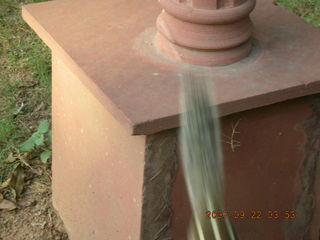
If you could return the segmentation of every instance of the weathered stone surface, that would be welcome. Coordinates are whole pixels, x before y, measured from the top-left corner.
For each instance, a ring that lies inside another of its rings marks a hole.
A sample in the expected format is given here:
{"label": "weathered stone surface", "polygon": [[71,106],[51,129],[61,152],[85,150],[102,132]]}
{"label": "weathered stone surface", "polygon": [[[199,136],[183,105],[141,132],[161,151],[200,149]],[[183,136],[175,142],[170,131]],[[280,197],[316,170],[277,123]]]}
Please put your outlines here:
{"label": "weathered stone surface", "polygon": [[154,48],[155,24],[161,8],[157,1],[146,1],[142,6],[140,0],[64,0],[28,5],[23,8],[23,17],[59,57],[63,59],[83,83],[93,94],[131,134],[150,134],[179,126],[179,74],[186,71],[206,72],[214,83],[216,102],[220,107],[220,114],[224,116],[229,114],[263,106],[306,95],[320,92],[320,51],[314,51],[319,48],[320,31],[282,7],[273,5],[273,0],[258,0],[256,8],[250,16],[254,24],[254,43],[253,50],[247,58],[235,64],[223,67],[198,67],[173,61],[162,55]]}
{"label": "weathered stone surface", "polygon": [[171,206],[171,199],[172,185],[176,176],[178,164],[177,153],[178,149],[177,142],[177,131],[172,130],[170,131],[166,131],[152,135],[147,137],[145,155],[144,180],[143,194],[142,217],[141,239],[145,240],[170,239],[171,234],[170,233],[171,222],[173,213]]}
{"label": "weathered stone surface", "polygon": [[[318,115],[319,107],[316,100],[307,97],[276,104],[258,109],[243,112],[222,118],[222,138],[224,149],[225,168],[226,202],[226,209],[237,230],[241,239],[278,240],[291,240],[306,239],[319,240],[319,211],[320,193],[318,189],[320,176],[318,165],[320,152],[318,145],[320,136]],[[171,229],[173,239],[184,239],[190,215],[190,208],[187,196],[181,168],[179,168],[176,180],[173,185],[172,194],[172,208],[174,212]],[[295,211],[295,217],[291,219],[286,219],[286,211]],[[235,217],[240,211],[246,211],[243,219]],[[255,219],[259,212],[261,212],[261,218]],[[205,218],[207,209],[203,209],[203,213]],[[232,134],[233,129],[240,133]],[[277,219],[275,211],[281,216]],[[273,212],[272,216],[269,211]]]}
{"label": "weathered stone surface", "polygon": [[74,240],[139,239],[141,224],[142,192],[144,169],[145,136],[131,136],[124,129],[82,83],[77,77],[67,66],[64,61],[60,59],[53,53],[52,63],[53,67],[53,82],[52,117],[53,143],[52,180],[53,202],[54,206],[59,212],[68,232],[70,239]]}
{"label": "weathered stone surface", "polygon": [[[190,210],[181,169],[175,175],[178,154],[175,130],[162,131],[179,127],[179,87],[180,73],[191,71],[195,73],[206,72],[213,82],[216,99],[221,116],[237,113],[223,118],[225,149],[226,189],[227,210],[236,211],[260,211],[266,214],[271,211],[297,210],[297,217],[292,220],[263,218],[254,220],[233,219],[241,238],[265,240],[276,239],[296,240],[296,236],[318,240],[319,230],[320,178],[318,172],[318,122],[319,118],[316,101],[311,108],[305,98],[284,102],[285,100],[320,92],[320,52],[313,50],[319,48],[320,31],[314,28],[283,8],[274,5],[272,0],[258,0],[258,5],[252,16],[255,27],[253,49],[248,58],[227,67],[200,67],[176,62],[165,57],[154,48],[155,20],[161,9],[156,1],[146,1],[142,8],[140,0],[112,0],[63,0],[25,6],[22,13],[26,20],[53,50],[53,203],[63,218],[71,238],[77,240],[134,239],[184,239],[190,215]],[[241,134],[231,135],[231,123],[235,124],[240,119],[237,129]],[[146,134],[152,136],[132,136],[132,134]]]}
{"label": "weathered stone surface", "polygon": [[157,20],[157,32],[155,43],[156,47],[164,54],[178,61],[197,65],[210,66],[221,66],[230,64],[236,62],[249,55],[252,45],[251,38],[253,31],[253,26],[249,16],[255,5],[255,0],[245,0],[235,6],[235,1],[218,1],[202,0],[182,1],[178,2],[175,0],[160,0],[159,2],[163,9]]}
{"label": "weathered stone surface", "polygon": [[288,239],[300,239],[304,240],[313,239],[320,239],[320,230],[319,226],[320,222],[320,211],[319,213],[320,205],[320,196],[318,188],[320,181],[320,131],[320,95],[309,97],[309,103],[312,113],[303,124],[306,137],[306,142],[304,147],[305,155],[304,159],[301,162],[300,170],[298,174],[300,176],[301,192],[296,197],[295,207],[299,213],[296,219],[292,222],[288,222],[286,230]]}

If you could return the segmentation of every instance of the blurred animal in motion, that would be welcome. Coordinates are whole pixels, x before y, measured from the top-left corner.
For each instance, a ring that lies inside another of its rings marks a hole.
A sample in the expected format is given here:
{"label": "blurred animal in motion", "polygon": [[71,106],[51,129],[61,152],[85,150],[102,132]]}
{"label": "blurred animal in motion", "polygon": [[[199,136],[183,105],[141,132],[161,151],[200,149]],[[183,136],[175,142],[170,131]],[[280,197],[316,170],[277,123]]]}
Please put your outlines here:
{"label": "blurred animal in motion", "polygon": [[181,145],[183,169],[189,197],[192,209],[192,221],[190,224],[188,234],[188,240],[234,240],[238,239],[229,219],[225,217],[217,219],[208,219],[205,215],[206,211],[221,211],[224,209],[223,198],[223,158],[220,143],[220,129],[217,111],[215,107],[210,106],[210,95],[208,91],[210,88],[209,82],[205,79],[197,79],[189,73],[182,80],[182,91],[180,104],[182,109],[181,120],[180,141]]}

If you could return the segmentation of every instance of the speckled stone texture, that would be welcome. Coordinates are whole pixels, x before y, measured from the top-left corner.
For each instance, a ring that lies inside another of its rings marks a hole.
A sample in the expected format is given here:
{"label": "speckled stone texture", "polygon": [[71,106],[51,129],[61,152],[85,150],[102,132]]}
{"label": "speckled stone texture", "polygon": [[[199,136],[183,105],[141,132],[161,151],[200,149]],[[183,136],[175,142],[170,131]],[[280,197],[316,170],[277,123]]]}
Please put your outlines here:
{"label": "speckled stone texture", "polygon": [[[319,143],[320,139],[319,124],[320,94],[309,97],[306,97],[275,104],[254,110],[245,111],[222,118],[222,143],[224,148],[225,170],[225,188],[226,209],[239,235],[240,239],[279,240],[319,239],[320,211],[319,207],[320,197],[319,187],[320,181],[320,169],[319,165],[320,153]],[[172,206],[174,214],[171,227],[173,239],[186,239],[185,233],[190,215],[190,207],[187,198],[182,196],[187,196],[181,167],[179,168],[172,192]],[[286,219],[286,211],[294,211],[295,215],[292,219]],[[244,219],[238,216],[241,211],[245,212]],[[232,136],[233,128],[238,132]],[[202,210],[205,218],[207,210]],[[261,214],[260,218],[256,218]],[[279,218],[275,217],[279,214]]]}
{"label": "speckled stone texture", "polygon": [[162,9],[157,1],[146,1],[142,5],[140,0],[60,0],[50,2],[26,5],[23,9],[23,16],[27,22],[56,54],[65,58],[67,64],[71,65],[79,79],[120,123],[132,135],[147,135],[179,126],[179,101],[180,75],[186,71],[205,72],[214,84],[216,100],[222,116],[286,100],[319,92],[320,88],[320,51],[314,51],[319,48],[320,30],[313,27],[283,7],[274,5],[273,0],[258,0],[255,10],[250,14],[254,27],[254,39],[252,51],[248,57],[237,63],[222,67],[202,67],[180,63],[169,59],[160,53],[154,46],[156,30],[155,22]]}
{"label": "speckled stone texture", "polygon": [[[318,96],[312,97],[296,98],[320,92],[320,52],[314,50],[319,48],[320,32],[282,7],[274,5],[272,0],[258,0],[256,8],[250,16],[254,24],[253,47],[248,57],[234,64],[223,67],[202,67],[186,64],[167,58],[155,48],[154,41],[156,32],[155,23],[161,9],[157,1],[121,0],[60,0],[42,3],[32,4],[23,7],[23,17],[52,50],[53,80],[53,201],[63,220],[72,240],[139,240],[162,240],[167,239],[184,240],[190,213],[189,205],[179,162],[179,153],[176,135],[179,124],[179,93],[181,73],[188,71],[198,74],[205,73],[212,80],[217,104],[222,118],[226,179],[226,199],[228,211],[246,211],[249,219],[232,219],[241,238],[265,240],[294,240],[307,239],[318,240],[320,219],[319,208],[319,131]],[[296,218],[289,220],[283,219],[283,211],[296,211]],[[268,211],[282,212],[282,219],[268,219]],[[262,211],[261,219],[250,219],[252,211]],[[235,124],[240,133],[232,135],[232,128]]]}

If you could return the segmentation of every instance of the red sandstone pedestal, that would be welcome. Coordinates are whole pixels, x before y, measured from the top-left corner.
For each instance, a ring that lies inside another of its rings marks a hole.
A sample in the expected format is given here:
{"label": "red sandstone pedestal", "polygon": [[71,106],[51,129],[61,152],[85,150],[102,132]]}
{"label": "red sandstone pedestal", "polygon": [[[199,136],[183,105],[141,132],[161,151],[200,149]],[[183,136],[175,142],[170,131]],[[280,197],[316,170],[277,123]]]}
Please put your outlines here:
{"label": "red sandstone pedestal", "polygon": [[[155,1],[123,0],[59,0],[51,2],[33,4],[23,7],[23,17],[52,50],[53,106],[53,203],[64,221],[71,240],[82,240],[169,239],[184,240],[189,220],[190,210],[179,161],[177,130],[179,126],[179,87],[181,75],[187,70],[200,75],[204,73],[213,83],[216,103],[220,109],[225,156],[226,198],[226,207],[241,239],[282,240],[319,239],[320,209],[320,178],[318,161],[320,152],[320,107],[318,95],[306,96],[320,92],[320,57],[319,46],[320,32],[280,6],[275,6],[271,0],[258,0],[256,8],[250,16],[254,26],[252,49],[247,57],[231,65],[220,67],[198,66],[180,62],[156,48],[156,20],[161,11],[160,5]],[[237,217],[236,212],[245,211],[245,218]],[[295,215],[290,214],[287,219],[286,211],[294,211]],[[232,134],[234,128],[241,133]]]}
{"label": "red sandstone pedestal", "polygon": [[210,66],[226,65],[236,62],[249,55],[252,45],[251,39],[253,27],[249,15],[255,5],[255,0],[160,0],[159,2],[163,9],[157,20],[157,28],[158,32],[156,36],[155,43],[156,47],[164,54],[176,60],[192,64]]}

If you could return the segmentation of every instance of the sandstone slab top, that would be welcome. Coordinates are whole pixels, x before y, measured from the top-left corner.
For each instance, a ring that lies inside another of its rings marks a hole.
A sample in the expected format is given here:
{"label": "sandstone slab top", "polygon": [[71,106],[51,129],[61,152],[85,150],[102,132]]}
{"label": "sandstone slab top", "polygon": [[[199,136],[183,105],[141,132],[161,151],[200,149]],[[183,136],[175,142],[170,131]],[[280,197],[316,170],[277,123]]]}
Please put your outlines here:
{"label": "sandstone slab top", "polygon": [[272,0],[257,0],[257,5],[251,16],[254,26],[254,46],[250,56],[232,65],[221,67],[202,67],[176,62],[160,54],[154,47],[155,23],[161,9],[157,1],[129,0],[58,0],[49,2],[30,4],[23,7],[22,13],[25,20],[52,50],[52,54],[58,55],[78,77],[83,83],[128,131],[133,135],[150,134],[179,126],[179,102],[181,73],[189,71],[199,74],[203,73],[213,81],[214,100],[222,116],[320,92],[320,30],[315,28],[281,6],[276,6]]}

